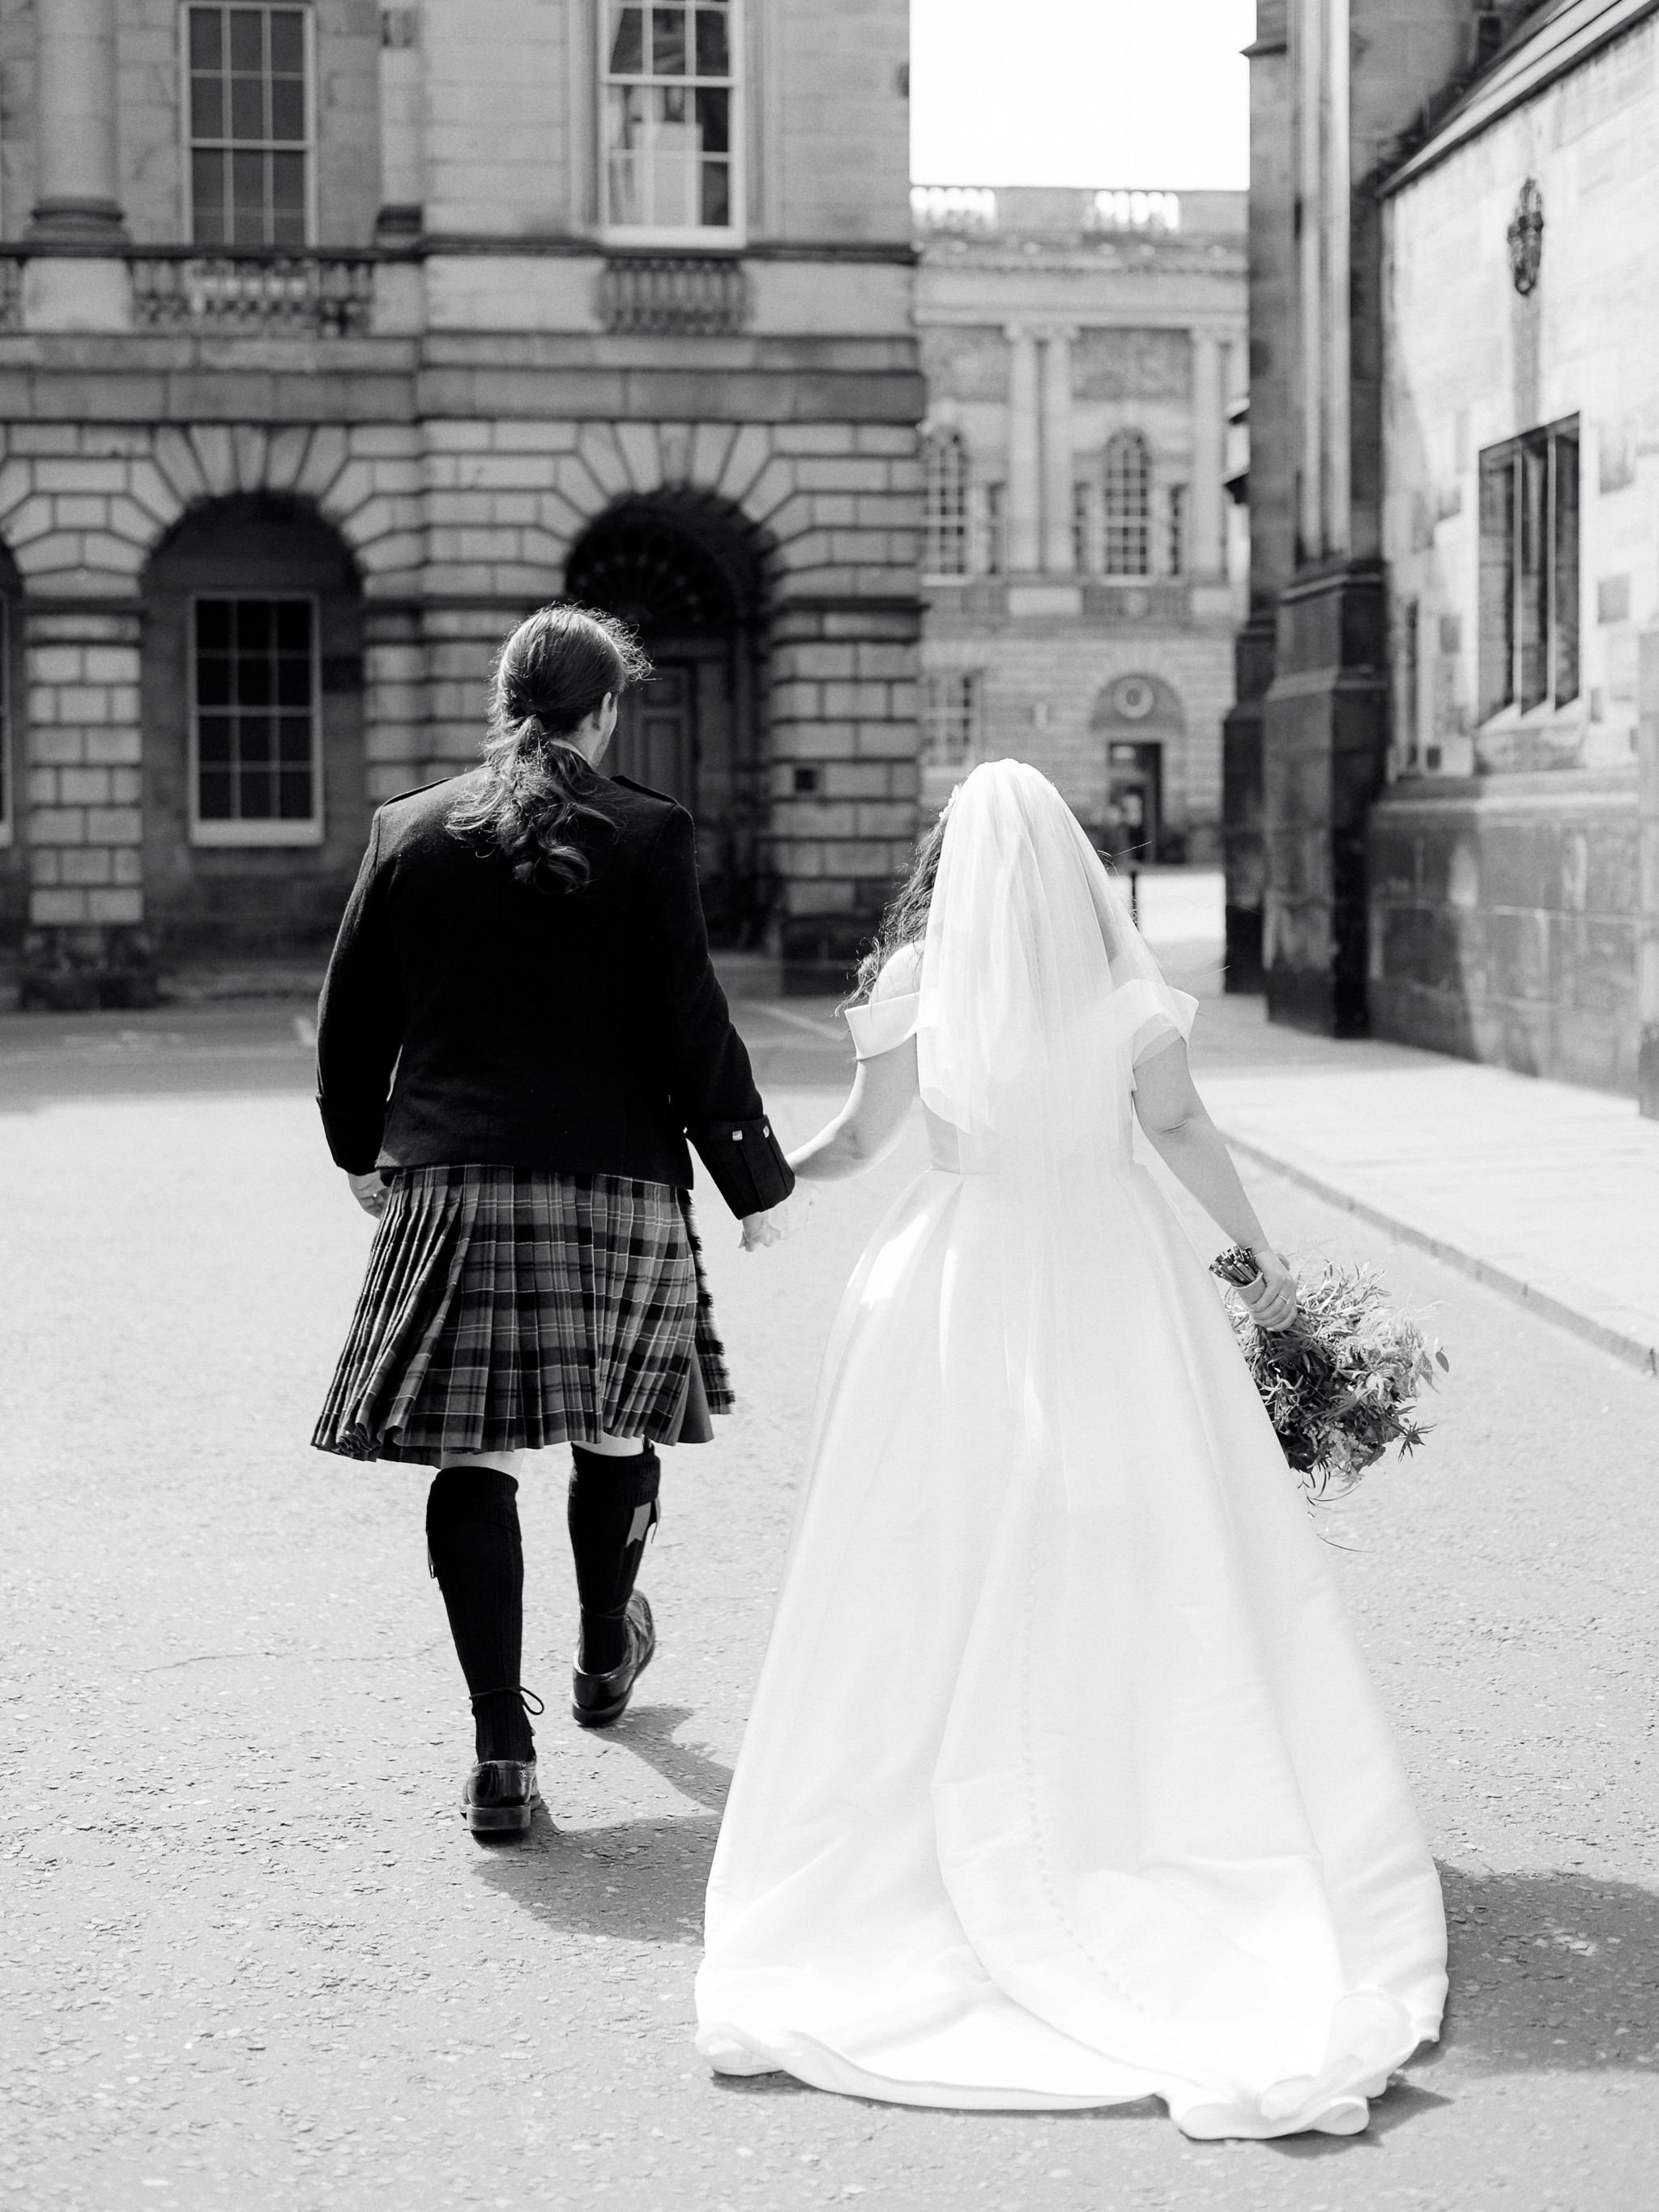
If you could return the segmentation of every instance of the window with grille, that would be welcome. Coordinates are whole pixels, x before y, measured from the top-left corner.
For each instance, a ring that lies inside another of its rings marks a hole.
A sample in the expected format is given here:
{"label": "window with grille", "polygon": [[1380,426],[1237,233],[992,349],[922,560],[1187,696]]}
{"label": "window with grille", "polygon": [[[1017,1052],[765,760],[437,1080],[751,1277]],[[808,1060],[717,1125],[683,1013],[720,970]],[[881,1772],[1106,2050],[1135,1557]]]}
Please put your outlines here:
{"label": "window with grille", "polygon": [[1103,474],[1104,565],[1108,574],[1144,576],[1150,572],[1152,463],[1146,439],[1138,431],[1122,431],[1113,434],[1106,447]]}
{"label": "window with grille", "polygon": [[935,765],[957,765],[970,763],[978,750],[981,679],[977,672],[953,672],[929,675],[924,685],[923,757]]}
{"label": "window with grille", "polygon": [[1482,720],[1511,706],[1523,711],[1547,704],[1562,706],[1577,696],[1579,689],[1579,431],[1576,416],[1486,450],[1480,457],[1480,679]]}
{"label": "window with grille", "polygon": [[194,243],[205,247],[306,246],[309,234],[310,109],[307,10],[295,7],[191,5],[185,9],[191,236]]}
{"label": "window with grille", "polygon": [[968,563],[968,465],[965,444],[959,432],[947,428],[930,433],[925,442],[924,571],[933,575],[959,575],[966,573]]}
{"label": "window with grille", "polygon": [[193,601],[192,667],[195,809],[193,829],[198,843],[313,842],[321,830],[316,601],[308,597],[200,596]]}
{"label": "window with grille", "polygon": [[1168,574],[1173,577],[1182,576],[1186,572],[1188,558],[1188,486],[1178,483],[1170,486],[1168,495],[1166,552]]}
{"label": "window with grille", "polygon": [[611,228],[665,232],[734,230],[738,197],[735,58],[738,0],[695,0],[695,4],[636,5],[604,0],[602,220]]}

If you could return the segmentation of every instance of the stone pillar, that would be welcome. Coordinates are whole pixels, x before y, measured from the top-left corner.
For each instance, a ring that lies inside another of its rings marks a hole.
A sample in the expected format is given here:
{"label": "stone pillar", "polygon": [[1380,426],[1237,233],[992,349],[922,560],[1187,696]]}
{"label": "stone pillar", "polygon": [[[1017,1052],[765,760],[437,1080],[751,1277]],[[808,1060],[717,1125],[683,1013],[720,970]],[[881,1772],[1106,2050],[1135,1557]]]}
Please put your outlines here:
{"label": "stone pillar", "polygon": [[1225,572],[1222,533],[1222,510],[1225,428],[1222,384],[1220,340],[1207,330],[1192,331],[1192,465],[1190,572],[1196,580],[1212,580]]}
{"label": "stone pillar", "polygon": [[1638,945],[1638,1082],[1640,1112],[1645,1116],[1659,1120],[1659,630],[1650,630],[1639,636],[1638,687],[1639,733]]}
{"label": "stone pillar", "polygon": [[1304,571],[1279,595],[1273,682],[1261,704],[1263,838],[1266,879],[1264,963],[1269,1018],[1340,1037],[1368,1032],[1366,829],[1370,808],[1382,789],[1388,726],[1385,585],[1381,561],[1334,561]]}
{"label": "stone pillar", "polygon": [[29,915],[21,965],[21,1004],[71,1011],[97,1006],[128,1007],[154,1003],[156,982],[150,945],[143,931],[142,744],[139,707],[139,616],[137,611],[72,611],[35,604],[27,607],[27,760],[25,831],[30,854]]}
{"label": "stone pillar", "polygon": [[786,992],[822,993],[842,990],[909,859],[916,825],[916,735],[919,607],[915,602],[872,597],[866,605],[802,595],[782,600],[770,620],[769,844],[779,885],[775,938]]}
{"label": "stone pillar", "polygon": [[117,70],[115,0],[37,0],[36,136],[38,152],[38,191],[30,234],[34,240],[118,246],[124,240],[117,153]]}
{"label": "stone pillar", "polygon": [[427,103],[421,6],[399,3],[381,8],[382,42],[380,61],[381,204],[376,224],[377,238],[388,243],[418,236],[424,227]]}
{"label": "stone pillar", "polygon": [[1011,574],[1032,573],[1039,568],[1041,548],[1039,384],[1036,340],[1030,330],[1012,325],[1007,332],[1012,349],[1009,385],[1008,462],[1006,527],[1006,562]]}
{"label": "stone pillar", "polygon": [[1075,566],[1073,530],[1072,332],[1057,329],[1048,333],[1044,344],[1042,385],[1042,567],[1051,574],[1071,574]]}
{"label": "stone pillar", "polygon": [[[363,607],[364,679],[364,732],[368,793],[372,806],[434,777],[427,774],[430,743],[427,714],[432,692],[421,610],[407,605],[381,605],[370,599]],[[504,631],[512,621],[512,611],[503,610],[498,626]]]}

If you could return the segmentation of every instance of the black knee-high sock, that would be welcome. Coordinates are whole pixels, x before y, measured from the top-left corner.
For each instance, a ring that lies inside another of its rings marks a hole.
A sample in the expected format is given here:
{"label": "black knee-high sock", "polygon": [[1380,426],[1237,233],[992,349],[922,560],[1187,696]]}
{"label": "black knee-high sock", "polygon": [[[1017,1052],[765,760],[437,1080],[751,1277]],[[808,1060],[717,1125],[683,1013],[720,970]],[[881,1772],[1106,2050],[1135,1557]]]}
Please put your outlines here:
{"label": "black knee-high sock", "polygon": [[660,1462],[648,1443],[639,1456],[605,1456],[574,1444],[567,1516],[581,1610],[581,1646],[578,1664],[589,1672],[605,1672],[621,1663],[626,1654],[625,1614],[651,1528],[658,1519]]}
{"label": "black knee-high sock", "polygon": [[533,1734],[520,1694],[522,1638],[523,1559],[514,1478],[494,1468],[467,1467],[442,1469],[434,1480],[428,1499],[426,1525],[429,1556],[445,1601],[456,1649],[474,1707],[477,1759],[527,1760],[534,1756]]}

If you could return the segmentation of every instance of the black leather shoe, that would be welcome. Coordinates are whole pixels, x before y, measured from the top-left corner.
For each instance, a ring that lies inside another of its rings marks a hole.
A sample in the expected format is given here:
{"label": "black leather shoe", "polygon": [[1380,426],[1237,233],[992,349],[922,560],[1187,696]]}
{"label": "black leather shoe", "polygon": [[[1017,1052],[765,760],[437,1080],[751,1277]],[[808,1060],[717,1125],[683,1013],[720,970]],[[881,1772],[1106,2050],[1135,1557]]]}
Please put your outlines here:
{"label": "black leather shoe", "polygon": [[540,1802],[535,1760],[496,1759],[478,1761],[472,1766],[464,1787],[461,1806],[470,1831],[475,1834],[501,1835],[528,1832],[534,1808]]}
{"label": "black leather shoe", "polygon": [[626,1656],[616,1668],[602,1672],[586,1672],[579,1666],[573,1669],[573,1717],[580,1725],[591,1728],[610,1725],[622,1716],[630,1699],[637,1677],[649,1663],[655,1649],[654,1625],[649,1602],[642,1593],[635,1591],[628,1601],[624,1625],[627,1644]]}

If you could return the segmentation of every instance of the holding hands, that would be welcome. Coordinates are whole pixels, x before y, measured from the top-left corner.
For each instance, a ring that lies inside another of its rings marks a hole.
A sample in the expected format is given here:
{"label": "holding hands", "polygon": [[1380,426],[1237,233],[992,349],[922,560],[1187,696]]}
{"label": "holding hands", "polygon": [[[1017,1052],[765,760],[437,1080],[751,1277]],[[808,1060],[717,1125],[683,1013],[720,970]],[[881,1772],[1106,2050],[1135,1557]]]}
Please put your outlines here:
{"label": "holding hands", "polygon": [[748,1253],[779,1243],[805,1224],[811,1209],[811,1194],[798,1187],[793,1194],[772,1208],[742,1217],[742,1249]]}

